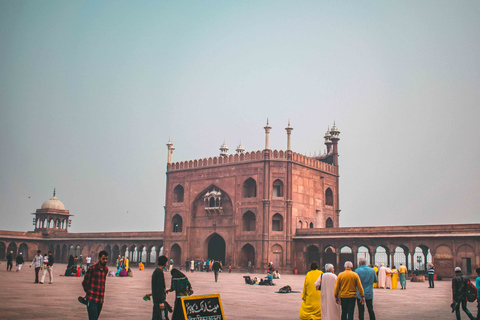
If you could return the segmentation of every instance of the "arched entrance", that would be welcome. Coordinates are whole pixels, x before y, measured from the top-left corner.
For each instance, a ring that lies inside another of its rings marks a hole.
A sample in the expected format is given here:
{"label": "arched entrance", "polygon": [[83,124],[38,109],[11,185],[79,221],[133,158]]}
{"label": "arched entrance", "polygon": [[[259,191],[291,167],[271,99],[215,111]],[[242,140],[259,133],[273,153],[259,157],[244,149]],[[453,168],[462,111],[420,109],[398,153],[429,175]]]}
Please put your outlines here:
{"label": "arched entrance", "polygon": [[248,267],[248,261],[250,261],[253,267],[255,264],[255,251],[254,247],[250,244],[247,244],[243,246],[241,250],[242,254],[242,260],[238,263],[243,267]]}
{"label": "arched entrance", "polygon": [[178,244],[174,244],[171,248],[170,253],[170,258],[173,259],[174,263],[174,265],[180,265],[181,263],[181,249],[179,245]]}
{"label": "arched entrance", "polygon": [[207,257],[216,261],[221,261],[223,266],[224,264],[225,266],[225,249],[226,247],[224,239],[219,235],[215,233],[208,241],[208,246]]}
{"label": "arched entrance", "polygon": [[319,267],[321,262],[320,259],[320,255],[318,247],[314,245],[310,245],[307,249],[307,267],[306,265],[307,270],[310,270],[310,266],[312,262],[316,261],[319,265]]}

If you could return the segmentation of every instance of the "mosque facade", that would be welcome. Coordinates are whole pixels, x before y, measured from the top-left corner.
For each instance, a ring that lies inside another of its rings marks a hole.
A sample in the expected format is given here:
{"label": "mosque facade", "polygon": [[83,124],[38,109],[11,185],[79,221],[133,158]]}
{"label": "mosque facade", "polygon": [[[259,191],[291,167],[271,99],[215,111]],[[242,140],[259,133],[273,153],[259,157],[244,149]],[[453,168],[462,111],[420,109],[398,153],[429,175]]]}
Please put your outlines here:
{"label": "mosque facade", "polygon": [[168,152],[164,231],[145,232],[73,233],[68,231],[73,216],[56,196],[56,192],[34,213],[34,230],[29,232],[0,231],[0,260],[5,259],[7,253],[13,251],[15,256],[21,252],[28,261],[32,259],[37,249],[53,252],[57,262],[66,262],[70,255],[95,257],[100,250],[106,250],[115,262],[117,255],[128,256],[133,264],[140,262],[154,265],[159,254],[164,254],[173,259],[176,265],[183,265],[186,260],[209,259],[220,260],[224,266],[231,265],[234,270],[246,270],[248,261],[252,262],[255,272],[263,272],[270,261],[281,272],[307,272],[311,262],[332,263],[340,272],[345,261],[352,261],[355,266],[360,258],[366,258],[368,264],[405,265],[411,271],[415,269],[425,272],[428,263],[433,263],[439,277],[451,277],[455,266],[460,266],[466,274],[472,274],[480,264],[480,224],[366,227],[343,228],[338,225],[340,212],[338,144],[341,133],[335,124],[324,134],[326,152],[312,157],[292,152],[290,139],[293,129],[288,122],[286,129],[286,150],[270,150],[269,142],[270,127],[267,120],[265,128],[265,149],[247,153],[241,144],[230,155],[226,143],[220,146],[220,156],[173,163],[174,146],[170,140],[167,144]]}

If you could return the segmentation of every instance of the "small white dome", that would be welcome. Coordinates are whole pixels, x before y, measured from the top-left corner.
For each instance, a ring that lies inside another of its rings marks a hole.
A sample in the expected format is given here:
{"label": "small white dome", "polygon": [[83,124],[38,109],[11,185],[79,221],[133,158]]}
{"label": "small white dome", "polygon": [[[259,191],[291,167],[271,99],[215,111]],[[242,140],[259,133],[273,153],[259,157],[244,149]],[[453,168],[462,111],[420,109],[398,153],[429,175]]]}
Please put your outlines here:
{"label": "small white dome", "polygon": [[41,209],[52,209],[65,210],[65,207],[63,203],[54,196],[52,198],[46,201],[42,204]]}

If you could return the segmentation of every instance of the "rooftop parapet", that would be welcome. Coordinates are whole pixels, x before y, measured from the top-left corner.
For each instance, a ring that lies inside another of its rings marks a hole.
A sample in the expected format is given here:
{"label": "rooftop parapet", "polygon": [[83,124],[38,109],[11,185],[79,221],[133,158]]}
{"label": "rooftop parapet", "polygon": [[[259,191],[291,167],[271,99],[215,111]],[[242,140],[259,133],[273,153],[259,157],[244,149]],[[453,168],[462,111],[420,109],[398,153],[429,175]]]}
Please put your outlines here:
{"label": "rooftop parapet", "polygon": [[[251,162],[258,162],[264,160],[264,153],[261,151],[251,151],[246,153],[216,157],[177,162],[167,164],[167,171],[188,170],[203,167],[213,167],[226,165],[234,163]],[[292,155],[292,162],[312,168],[333,174],[338,174],[338,168],[322,161],[293,152]],[[272,150],[270,160],[273,161],[287,161],[286,151],[280,150]]]}

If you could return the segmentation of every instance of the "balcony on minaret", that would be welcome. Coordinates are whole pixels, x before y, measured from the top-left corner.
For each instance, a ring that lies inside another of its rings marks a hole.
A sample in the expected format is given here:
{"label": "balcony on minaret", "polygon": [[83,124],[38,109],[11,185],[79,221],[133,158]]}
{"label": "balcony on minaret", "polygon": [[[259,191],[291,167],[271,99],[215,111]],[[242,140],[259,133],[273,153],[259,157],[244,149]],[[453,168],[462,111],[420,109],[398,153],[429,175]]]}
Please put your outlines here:
{"label": "balcony on minaret", "polygon": [[207,215],[211,215],[215,213],[217,214],[221,214],[223,213],[222,202],[222,193],[218,190],[215,188],[210,189],[212,190],[207,191],[207,192],[203,197],[205,205],[205,211]]}

